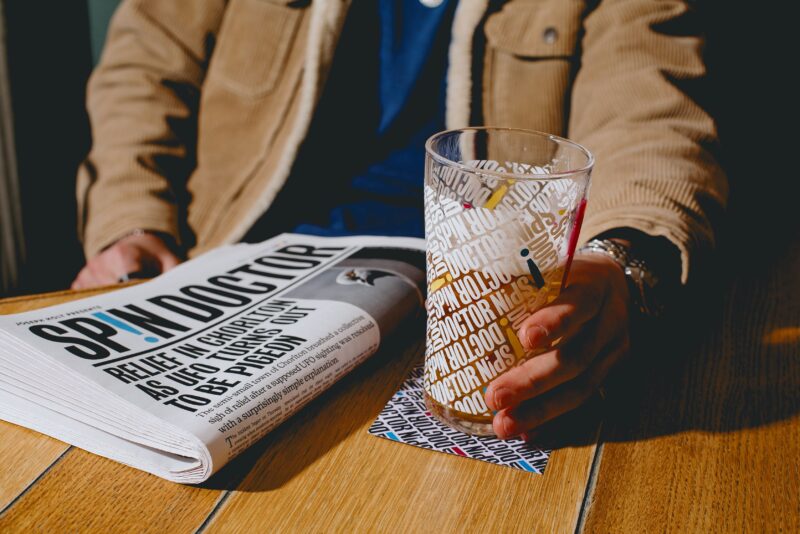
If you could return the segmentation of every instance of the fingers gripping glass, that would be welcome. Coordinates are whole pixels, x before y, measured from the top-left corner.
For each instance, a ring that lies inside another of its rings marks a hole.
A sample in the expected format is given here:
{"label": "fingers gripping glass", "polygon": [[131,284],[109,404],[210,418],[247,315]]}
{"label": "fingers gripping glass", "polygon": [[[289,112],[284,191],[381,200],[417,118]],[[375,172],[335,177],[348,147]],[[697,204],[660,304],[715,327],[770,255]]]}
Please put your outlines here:
{"label": "fingers gripping glass", "polygon": [[530,357],[515,334],[520,324],[535,311],[555,299],[562,288],[571,263],[586,204],[593,158],[589,151],[575,143],[553,135],[515,129],[469,128],[439,133],[427,140],[424,195],[427,253],[428,315],[424,380],[426,403],[431,413],[450,426],[476,435],[492,435],[492,414],[483,400],[486,387],[495,377]]}

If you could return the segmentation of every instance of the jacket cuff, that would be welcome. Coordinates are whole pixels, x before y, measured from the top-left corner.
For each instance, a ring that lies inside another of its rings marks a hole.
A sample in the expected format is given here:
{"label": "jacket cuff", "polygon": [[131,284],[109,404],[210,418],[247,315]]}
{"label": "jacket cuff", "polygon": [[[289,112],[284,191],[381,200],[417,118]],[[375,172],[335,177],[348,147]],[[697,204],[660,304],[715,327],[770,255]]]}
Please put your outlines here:
{"label": "jacket cuff", "polygon": [[691,275],[695,276],[703,255],[712,250],[714,246],[714,238],[707,227],[676,217],[675,213],[659,207],[649,206],[637,206],[605,210],[601,213],[587,216],[580,234],[579,246],[608,231],[625,227],[634,229],[654,237],[665,237],[680,251],[681,265],[681,284],[686,285]]}
{"label": "jacket cuff", "polygon": [[93,213],[86,225],[84,234],[82,237],[84,250],[87,260],[92,258],[114,243],[138,229],[153,232],[166,234],[172,237],[176,244],[180,245],[180,235],[175,215],[170,209],[168,213],[152,212],[148,213],[140,207],[135,211],[127,211],[104,213]]}

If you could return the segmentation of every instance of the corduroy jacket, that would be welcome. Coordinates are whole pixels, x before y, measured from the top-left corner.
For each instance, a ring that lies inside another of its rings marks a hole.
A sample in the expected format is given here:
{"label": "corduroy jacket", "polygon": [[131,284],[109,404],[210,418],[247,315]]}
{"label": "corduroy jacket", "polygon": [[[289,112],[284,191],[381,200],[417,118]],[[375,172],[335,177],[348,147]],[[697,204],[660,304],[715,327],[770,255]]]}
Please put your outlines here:
{"label": "corduroy jacket", "polygon": [[[239,240],[267,209],[286,180],[308,128],[327,75],[350,1],[346,0],[124,0],[112,21],[103,55],[89,82],[87,102],[94,144],[78,174],[79,229],[88,259],[136,228],[170,234],[193,254]],[[680,250],[683,281],[688,279],[691,265],[713,246],[716,220],[727,199],[727,183],[711,149],[718,140],[714,120],[682,89],[705,76],[701,37],[688,32],[689,7],[679,0],[511,0],[498,4],[487,0],[460,0],[453,21],[446,89],[446,124],[450,129],[475,124],[527,128],[566,136],[590,148],[596,159],[590,198],[581,237],[583,241],[612,228],[628,227],[668,239]]]}

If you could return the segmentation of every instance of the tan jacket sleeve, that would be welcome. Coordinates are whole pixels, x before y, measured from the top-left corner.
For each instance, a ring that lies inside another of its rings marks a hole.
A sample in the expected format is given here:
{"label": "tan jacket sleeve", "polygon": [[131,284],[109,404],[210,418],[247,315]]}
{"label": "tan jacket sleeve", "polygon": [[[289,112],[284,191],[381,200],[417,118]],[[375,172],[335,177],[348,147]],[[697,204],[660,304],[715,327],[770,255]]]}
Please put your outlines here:
{"label": "tan jacket sleeve", "polygon": [[194,167],[199,93],[224,9],[225,0],[125,0],[113,17],[103,55],[89,82],[87,104],[92,130],[93,148],[78,172],[79,233],[83,241],[86,257],[90,258],[123,236],[137,228],[165,232],[178,240],[186,203],[185,182]]}
{"label": "tan jacket sleeve", "polygon": [[654,236],[665,236],[680,250],[684,284],[714,243],[714,227],[727,200],[727,180],[711,152],[717,141],[716,127],[710,116],[681,89],[706,75],[701,53],[702,39],[688,32],[684,24],[689,13],[684,2],[672,0],[605,0],[586,18],[581,65],[574,84],[569,127],[570,137],[589,148],[596,155],[596,163],[582,238],[586,239],[613,228],[630,227]]}

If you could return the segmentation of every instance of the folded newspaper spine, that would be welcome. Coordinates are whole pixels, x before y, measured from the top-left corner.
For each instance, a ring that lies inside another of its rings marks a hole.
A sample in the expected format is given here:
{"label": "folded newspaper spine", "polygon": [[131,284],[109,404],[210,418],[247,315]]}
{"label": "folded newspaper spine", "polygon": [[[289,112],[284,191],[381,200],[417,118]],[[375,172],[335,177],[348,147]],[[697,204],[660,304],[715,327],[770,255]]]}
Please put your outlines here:
{"label": "folded newspaper spine", "polygon": [[44,309],[0,317],[0,419],[30,428],[101,455],[178,483],[200,483],[375,352],[382,337],[412,313],[421,313],[424,283],[424,240],[409,238],[367,237],[324,238],[284,234],[262,243],[233,245],[208,252],[147,283]]}

